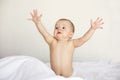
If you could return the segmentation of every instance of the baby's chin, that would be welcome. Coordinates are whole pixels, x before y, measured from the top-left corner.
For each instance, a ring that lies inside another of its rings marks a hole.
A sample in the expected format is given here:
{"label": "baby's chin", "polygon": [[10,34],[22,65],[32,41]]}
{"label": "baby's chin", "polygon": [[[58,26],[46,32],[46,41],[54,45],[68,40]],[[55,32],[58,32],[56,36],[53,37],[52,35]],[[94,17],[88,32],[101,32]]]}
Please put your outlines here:
{"label": "baby's chin", "polygon": [[54,38],[60,41],[60,40],[64,41],[62,40],[68,40],[72,38],[70,38],[67,36],[68,37],[64,36],[60,35],[62,36],[54,36]]}
{"label": "baby's chin", "polygon": [[54,37],[58,40],[60,40],[64,39],[64,37],[59,35]]}

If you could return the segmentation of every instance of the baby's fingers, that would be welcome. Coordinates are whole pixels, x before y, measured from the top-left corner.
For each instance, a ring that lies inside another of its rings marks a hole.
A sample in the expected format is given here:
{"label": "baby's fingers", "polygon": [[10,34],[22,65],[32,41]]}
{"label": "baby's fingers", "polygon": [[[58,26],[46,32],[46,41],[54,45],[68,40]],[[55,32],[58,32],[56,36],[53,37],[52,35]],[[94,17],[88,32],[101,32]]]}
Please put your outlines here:
{"label": "baby's fingers", "polygon": [[105,22],[101,22],[101,25],[105,24],[103,23]]}
{"label": "baby's fingers", "polygon": [[30,15],[33,17],[34,16],[32,12],[30,12]]}
{"label": "baby's fingers", "polygon": [[104,20],[101,18],[100,17],[99,22],[102,22]]}
{"label": "baby's fingers", "polygon": [[37,13],[37,9],[34,9],[33,11],[35,16],[39,15]]}
{"label": "baby's fingers", "polygon": [[95,20],[95,22],[99,22],[103,21],[103,19],[99,17]]}
{"label": "baby's fingers", "polygon": [[39,18],[40,18],[44,15],[40,14]]}
{"label": "baby's fingers", "polygon": [[103,27],[98,27],[99,29],[103,29]]}
{"label": "baby's fingers", "polygon": [[40,21],[42,16],[42,14],[40,14],[40,17],[39,15],[37,19]]}

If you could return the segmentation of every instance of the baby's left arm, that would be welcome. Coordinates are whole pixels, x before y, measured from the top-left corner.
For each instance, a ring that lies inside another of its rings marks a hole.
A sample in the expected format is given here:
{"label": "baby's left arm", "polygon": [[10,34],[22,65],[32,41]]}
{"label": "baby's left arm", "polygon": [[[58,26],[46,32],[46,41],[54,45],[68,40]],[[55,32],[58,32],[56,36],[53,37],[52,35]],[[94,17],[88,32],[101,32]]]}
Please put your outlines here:
{"label": "baby's left arm", "polygon": [[77,39],[75,39],[73,40],[74,44],[75,47],[79,47],[80,46],[90,39],[94,33],[96,29],[100,28],[101,29],[102,29],[101,25],[104,24],[103,21],[103,19],[101,18],[97,18],[93,23],[92,19],[90,22],[91,26],[89,30],[81,37]]}

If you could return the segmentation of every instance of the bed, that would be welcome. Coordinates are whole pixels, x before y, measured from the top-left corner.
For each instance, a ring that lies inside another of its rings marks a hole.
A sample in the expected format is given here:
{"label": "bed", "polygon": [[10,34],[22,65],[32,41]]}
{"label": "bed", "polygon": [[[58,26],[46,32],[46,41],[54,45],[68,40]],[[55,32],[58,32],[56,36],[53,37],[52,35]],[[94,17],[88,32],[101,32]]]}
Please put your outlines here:
{"label": "bed", "polygon": [[118,63],[105,62],[101,61],[97,62],[98,61],[94,62],[73,62],[73,67],[76,73],[77,73],[76,76],[77,77],[73,77],[65,78],[64,77],[55,75],[55,73],[51,70],[50,65],[49,63],[44,63],[36,58],[28,56],[11,56],[7,57],[0,59],[0,80],[120,80],[120,64]]}

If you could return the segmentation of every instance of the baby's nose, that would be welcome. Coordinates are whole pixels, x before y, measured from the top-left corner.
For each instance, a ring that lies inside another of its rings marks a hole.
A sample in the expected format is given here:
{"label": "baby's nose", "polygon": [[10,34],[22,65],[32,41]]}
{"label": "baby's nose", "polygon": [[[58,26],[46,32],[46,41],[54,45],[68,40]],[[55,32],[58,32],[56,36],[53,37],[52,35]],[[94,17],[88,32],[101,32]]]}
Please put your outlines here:
{"label": "baby's nose", "polygon": [[59,27],[58,31],[62,31],[64,29],[60,28]]}
{"label": "baby's nose", "polygon": [[59,27],[58,30],[62,30],[63,29]]}

